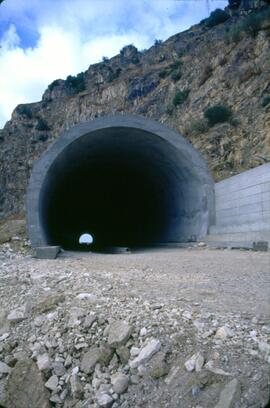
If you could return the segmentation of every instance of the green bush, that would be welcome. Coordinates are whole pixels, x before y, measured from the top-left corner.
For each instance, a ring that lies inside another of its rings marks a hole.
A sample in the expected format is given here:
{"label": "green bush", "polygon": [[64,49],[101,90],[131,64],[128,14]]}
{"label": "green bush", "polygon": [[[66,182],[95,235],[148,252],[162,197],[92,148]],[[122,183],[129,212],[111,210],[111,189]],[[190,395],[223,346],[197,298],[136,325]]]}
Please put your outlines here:
{"label": "green bush", "polygon": [[203,119],[192,119],[190,123],[187,128],[187,133],[196,134],[205,133],[209,128],[207,121],[204,117]]}
{"label": "green bush", "polygon": [[242,31],[243,31],[249,34],[253,37],[256,37],[257,34],[260,29],[262,21],[261,22],[261,17],[256,13],[252,13],[252,14],[246,17],[245,19],[242,23]]}
{"label": "green bush", "polygon": [[188,89],[187,89],[180,91],[176,92],[172,101],[172,103],[174,106],[178,106],[184,103],[188,97],[190,90]]}
{"label": "green bush", "polygon": [[270,101],[270,94],[269,96],[265,96],[262,101],[261,103],[262,107],[267,107],[265,106],[269,105]]}
{"label": "green bush", "polygon": [[60,80],[58,79],[56,80],[54,80],[48,87],[49,90],[51,91],[57,86],[60,84]]}
{"label": "green bush", "polygon": [[165,68],[164,70],[160,71],[158,75],[159,75],[160,78],[163,79],[167,77],[168,76],[168,72]]}
{"label": "green bush", "polygon": [[241,122],[240,119],[236,117],[232,117],[230,120],[230,124],[235,127],[238,127],[239,126]]}
{"label": "green bush", "polygon": [[182,61],[180,60],[178,60],[169,65],[170,75],[171,73],[171,79],[175,82],[181,79],[182,73],[181,69],[182,65]]}
{"label": "green bush", "polygon": [[229,14],[225,12],[226,11],[219,9],[217,9],[213,11],[207,19],[201,21],[203,22],[200,23],[203,23],[208,27],[210,28],[215,26],[224,22],[230,18]]}
{"label": "green bush", "polygon": [[245,18],[242,23],[242,30],[254,37],[256,36],[258,32],[261,28],[264,22],[270,20],[270,9],[265,9],[267,10],[256,11],[252,13]]}
{"label": "green bush", "polygon": [[84,91],[86,89],[85,84],[84,73],[82,72],[77,75],[78,76],[73,76],[69,75],[66,79],[66,84],[76,92],[76,93]]}
{"label": "green bush", "polygon": [[232,42],[236,44],[242,39],[242,33],[243,35],[242,29],[242,25],[238,23],[236,24],[234,24],[225,35],[225,42],[228,44],[232,43]]}
{"label": "green bush", "polygon": [[200,87],[202,85],[212,76],[213,70],[212,66],[209,64],[208,63],[205,67],[204,71],[203,72],[200,80],[199,83]]}
{"label": "green bush", "polygon": [[177,70],[173,72],[172,71],[171,78],[174,82],[175,82],[181,79],[182,75],[182,73],[180,69],[178,70]]}
{"label": "green bush", "polygon": [[173,105],[169,105],[166,110],[166,112],[170,117],[173,113],[174,109]]}
{"label": "green bush", "polygon": [[181,78],[182,74],[181,70],[182,62],[181,60],[177,60],[169,65],[169,66],[158,73],[159,77],[163,79],[170,75],[172,80],[175,81],[179,80]]}
{"label": "green bush", "polygon": [[32,113],[31,110],[29,106],[24,104],[21,104],[16,107],[16,112],[20,115],[27,117],[29,119],[33,118],[32,117]]}
{"label": "green bush", "polygon": [[169,65],[169,67],[172,71],[177,69],[181,67],[182,65],[182,61],[180,60],[178,60],[174,62]]}
{"label": "green bush", "polygon": [[232,111],[227,107],[223,105],[216,105],[206,109],[204,112],[204,116],[208,121],[209,126],[213,126],[218,123],[221,123],[226,122],[230,120],[232,116]]}
{"label": "green bush", "polygon": [[38,118],[38,121],[36,126],[36,130],[42,131],[46,131],[50,130],[49,126],[48,125],[45,121],[44,119],[40,118]]}
{"label": "green bush", "polygon": [[255,38],[259,31],[262,27],[264,22],[270,20],[270,8],[263,10],[255,11],[247,16],[241,21],[233,25],[229,30],[225,37],[225,41],[228,43],[235,42],[233,43],[238,43],[244,35],[245,33]]}

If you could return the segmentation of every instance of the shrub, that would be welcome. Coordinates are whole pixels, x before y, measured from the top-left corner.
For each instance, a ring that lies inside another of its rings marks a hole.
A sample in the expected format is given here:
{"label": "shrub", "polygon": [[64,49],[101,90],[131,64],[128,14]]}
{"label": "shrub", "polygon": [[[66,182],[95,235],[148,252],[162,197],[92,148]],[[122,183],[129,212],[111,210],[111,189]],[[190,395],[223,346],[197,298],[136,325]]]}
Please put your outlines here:
{"label": "shrub", "polygon": [[178,60],[169,65],[170,75],[171,73],[171,79],[176,82],[177,81],[180,79],[181,79],[182,74],[181,69],[182,65],[182,61],[180,60]]}
{"label": "shrub", "polygon": [[199,83],[200,87],[202,85],[212,76],[213,70],[212,66],[209,63],[207,66],[206,64],[204,71],[200,80]]}
{"label": "shrub", "polygon": [[168,75],[168,71],[166,69],[161,71],[160,70],[159,74],[158,74],[161,79],[163,79],[167,77]]}
{"label": "shrub", "polygon": [[188,89],[184,89],[186,90],[179,91],[176,93],[172,101],[173,105],[176,106],[180,105],[184,103],[188,97],[190,90]]}
{"label": "shrub", "polygon": [[84,73],[82,72],[77,75],[78,76],[73,76],[69,75],[66,79],[66,84],[76,92],[76,93],[84,91],[86,88],[85,86]]}
{"label": "shrub", "polygon": [[243,20],[242,25],[242,30],[254,37],[256,36],[258,32],[261,28],[264,21],[269,19],[270,17],[270,11],[268,10],[262,10],[264,11],[260,11],[254,12],[249,15]]}
{"label": "shrub", "polygon": [[241,123],[239,118],[235,117],[232,117],[230,120],[230,124],[235,127],[238,127],[240,124]]}
{"label": "shrub", "polygon": [[32,117],[32,113],[31,110],[29,106],[24,104],[21,104],[16,107],[16,112],[20,115],[22,115],[28,118],[29,119],[33,118]]}
{"label": "shrub", "polygon": [[182,75],[182,74],[181,70],[177,70],[173,72],[172,71],[171,78],[174,82],[175,82],[181,79]]}
{"label": "shrub", "polygon": [[192,119],[190,123],[187,128],[187,133],[196,134],[205,133],[208,129],[209,127],[206,119],[204,118],[200,119]]}
{"label": "shrub", "polygon": [[218,123],[221,123],[226,122],[230,120],[232,116],[232,112],[230,109],[223,105],[215,105],[215,106],[207,108],[204,112],[204,116],[208,121],[209,126],[213,126]]}
{"label": "shrub", "polygon": [[270,96],[265,96],[262,101],[261,103],[262,107],[266,107],[270,102]]}
{"label": "shrub", "polygon": [[232,42],[237,43],[239,42],[245,33],[255,38],[259,31],[262,27],[264,22],[270,20],[270,8],[263,10],[255,11],[247,16],[246,18],[232,26],[226,35],[225,41],[228,43]]}
{"label": "shrub", "polygon": [[36,126],[36,130],[42,131],[46,131],[50,130],[49,126],[48,125],[45,121],[44,119],[40,118],[38,118],[38,121]]}
{"label": "shrub", "polygon": [[217,9],[212,12],[211,13],[209,17],[201,22],[202,23],[203,23],[208,27],[210,28],[215,26],[224,22],[230,18],[229,14],[223,10],[219,9]]}
{"label": "shrub", "polygon": [[178,60],[174,62],[169,65],[169,67],[171,71],[171,72],[180,68],[181,68],[182,64],[182,61],[180,60]]}
{"label": "shrub", "polygon": [[51,91],[57,86],[60,84],[60,80],[58,79],[56,80],[54,80],[48,87],[49,91]]}
{"label": "shrub", "polygon": [[156,46],[161,45],[163,41],[160,39],[155,39],[154,45]]}
{"label": "shrub", "polygon": [[172,105],[169,105],[166,110],[166,113],[170,116],[173,114],[174,108]]}
{"label": "shrub", "polygon": [[181,71],[182,61],[179,60],[172,63],[165,69],[159,72],[159,77],[163,79],[167,77],[169,75],[171,75],[171,79],[174,81],[176,81],[180,79],[182,75]]}
{"label": "shrub", "polygon": [[237,23],[232,26],[226,34],[225,37],[225,42],[228,44],[232,42],[236,44],[241,40],[242,36],[242,25],[239,23]]}

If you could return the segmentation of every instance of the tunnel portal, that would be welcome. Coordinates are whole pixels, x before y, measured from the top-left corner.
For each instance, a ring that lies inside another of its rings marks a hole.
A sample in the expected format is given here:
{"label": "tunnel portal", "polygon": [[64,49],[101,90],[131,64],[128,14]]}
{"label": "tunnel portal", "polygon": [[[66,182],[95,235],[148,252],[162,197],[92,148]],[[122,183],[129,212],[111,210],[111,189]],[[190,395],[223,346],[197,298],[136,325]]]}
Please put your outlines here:
{"label": "tunnel portal", "polygon": [[102,118],[75,126],[61,135],[48,149],[36,163],[33,169],[28,190],[28,226],[30,239],[34,247],[46,245],[58,245],[66,249],[79,249],[79,237],[85,233],[90,233],[96,246],[139,246],[183,242],[201,238],[206,234],[213,212],[214,183],[205,163],[200,155],[182,136],[162,125],[147,119],[122,115]]}

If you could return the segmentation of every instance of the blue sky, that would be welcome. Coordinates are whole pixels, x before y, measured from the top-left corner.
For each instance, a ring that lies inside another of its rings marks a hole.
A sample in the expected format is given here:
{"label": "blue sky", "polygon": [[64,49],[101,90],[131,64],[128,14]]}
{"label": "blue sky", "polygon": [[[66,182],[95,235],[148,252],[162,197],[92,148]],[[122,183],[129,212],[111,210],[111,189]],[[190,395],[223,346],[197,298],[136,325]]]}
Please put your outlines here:
{"label": "blue sky", "polygon": [[227,0],[159,0],[5,0],[0,7],[0,129],[9,118],[17,104],[38,101],[49,83],[58,78],[65,79],[68,74],[76,74],[87,69],[89,65],[100,61],[103,56],[111,57],[117,54],[123,46],[132,43],[139,49],[149,48],[157,38],[164,40],[174,34],[184,30],[208,16],[209,11],[226,6]]}

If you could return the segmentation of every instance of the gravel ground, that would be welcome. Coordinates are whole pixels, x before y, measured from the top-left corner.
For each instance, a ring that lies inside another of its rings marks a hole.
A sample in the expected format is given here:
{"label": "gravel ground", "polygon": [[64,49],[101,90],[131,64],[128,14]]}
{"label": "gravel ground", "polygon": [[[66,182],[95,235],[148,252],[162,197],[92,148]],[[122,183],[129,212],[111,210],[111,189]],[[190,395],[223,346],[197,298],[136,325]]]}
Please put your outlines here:
{"label": "gravel ground", "polygon": [[24,252],[12,250],[12,244],[0,245],[0,408],[71,407],[81,408],[108,407],[229,408],[266,407],[269,400],[270,326],[269,321],[270,289],[270,253],[233,250],[212,250],[207,248],[138,250],[130,254],[64,253],[56,260],[39,260]]}

